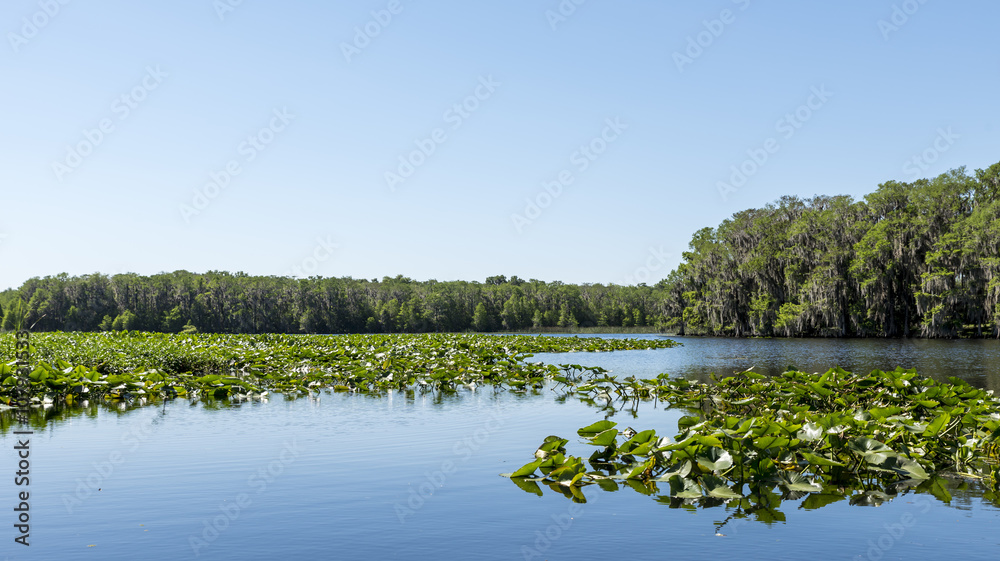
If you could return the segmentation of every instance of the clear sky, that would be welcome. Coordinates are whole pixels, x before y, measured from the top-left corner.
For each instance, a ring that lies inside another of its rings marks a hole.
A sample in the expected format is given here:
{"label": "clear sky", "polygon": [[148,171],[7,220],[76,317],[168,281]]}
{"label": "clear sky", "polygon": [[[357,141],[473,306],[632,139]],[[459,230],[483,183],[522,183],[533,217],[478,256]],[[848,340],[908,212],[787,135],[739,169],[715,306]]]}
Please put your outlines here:
{"label": "clear sky", "polygon": [[1,6],[0,89],[0,289],[18,286],[29,277],[59,274],[224,270],[266,275],[292,274],[363,278],[403,275],[420,280],[481,280],[496,274],[580,283],[655,283],[677,265],[693,233],[746,208],[762,206],[784,195],[848,194],[859,198],[885,181],[930,177],[965,164],[971,171],[999,162],[1000,4],[994,1],[862,0],[831,2],[717,0],[697,2],[604,0],[474,1],[163,0],[159,1],[6,0]]}

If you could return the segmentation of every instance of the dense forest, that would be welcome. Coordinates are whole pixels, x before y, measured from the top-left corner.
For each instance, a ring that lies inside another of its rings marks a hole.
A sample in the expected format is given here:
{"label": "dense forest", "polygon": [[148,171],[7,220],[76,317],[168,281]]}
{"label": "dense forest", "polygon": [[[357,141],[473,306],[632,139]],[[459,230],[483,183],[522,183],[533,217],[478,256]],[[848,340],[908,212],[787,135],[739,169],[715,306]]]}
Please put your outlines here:
{"label": "dense forest", "polygon": [[438,332],[520,330],[551,327],[572,328],[579,326],[653,327],[664,322],[654,311],[663,307],[653,297],[664,292],[647,286],[630,287],[552,283],[501,276],[490,277],[484,282],[417,282],[401,276],[379,280],[313,277],[305,279],[212,272],[202,274],[179,271],[148,276],[134,274],[62,276],[29,279],[18,289],[0,294],[4,329],[14,329],[18,319],[40,331],[60,330],[87,331],[102,330],[193,331],[235,333],[279,333]]}
{"label": "dense forest", "polygon": [[921,337],[998,336],[1000,329],[1000,162],[971,176],[962,168],[932,178],[906,183],[889,180],[859,202],[845,196],[819,196],[805,200],[789,196],[763,208],[741,211],[714,229],[707,228],[695,233],[682,263],[661,285],[668,293],[666,309],[661,311],[667,325],[678,331],[738,336],[800,336]]}
{"label": "dense forest", "polygon": [[1,328],[11,330],[21,322],[38,330],[94,331],[105,330],[314,333],[495,331],[587,327],[655,328],[681,334],[706,334],[732,336],[998,337],[1000,330],[1000,163],[970,175],[962,168],[911,183],[888,181],[859,202],[848,196],[785,197],[766,207],[738,212],[716,228],[705,228],[695,233],[679,267],[654,286],[578,285],[494,276],[482,282],[414,280],[401,276],[379,280],[313,277],[305,279],[212,272],[201,274],[180,271],[143,277],[135,274],[59,276],[29,279],[20,288],[0,293]]}

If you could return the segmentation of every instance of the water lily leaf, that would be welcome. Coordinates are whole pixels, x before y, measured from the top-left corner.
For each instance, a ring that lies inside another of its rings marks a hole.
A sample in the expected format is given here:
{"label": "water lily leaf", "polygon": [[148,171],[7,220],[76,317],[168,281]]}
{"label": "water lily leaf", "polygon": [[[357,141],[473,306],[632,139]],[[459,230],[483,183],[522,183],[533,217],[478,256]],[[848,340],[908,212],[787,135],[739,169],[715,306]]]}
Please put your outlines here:
{"label": "water lily leaf", "polygon": [[[637,454],[646,454],[657,442],[655,434],[655,430],[645,430],[636,434],[618,447],[622,454],[636,453]],[[647,445],[641,451],[637,450],[643,445]]]}
{"label": "water lily leaf", "polygon": [[682,450],[687,448],[697,443],[697,438],[693,436],[677,443],[672,444],[659,448],[660,451],[669,451]]}
{"label": "water lily leaf", "polygon": [[553,454],[558,453],[564,450],[564,445],[569,441],[553,435],[546,437],[542,445],[541,444],[535,453],[536,458],[546,458]]}
{"label": "water lily leaf", "polygon": [[698,464],[710,471],[723,471],[733,466],[733,459],[730,452],[717,447],[709,447],[696,457]]}
{"label": "water lily leaf", "polygon": [[724,480],[716,476],[710,475],[706,475],[700,478],[702,485],[708,496],[727,500],[740,499],[743,495],[735,491],[727,485]]}
{"label": "water lily leaf", "polygon": [[612,428],[604,431],[591,438],[590,444],[600,446],[609,446],[616,441],[615,440],[618,434],[618,430]]}
{"label": "water lily leaf", "polygon": [[701,417],[693,416],[683,416],[678,420],[678,424],[679,430],[683,430],[689,428],[699,425],[702,421]]}
{"label": "water lily leaf", "polygon": [[780,473],[778,477],[780,485],[790,491],[809,492],[819,492],[823,490],[823,486],[810,481],[800,473],[794,472],[789,473]]}
{"label": "water lily leaf", "polygon": [[585,437],[592,436],[606,431],[615,427],[618,423],[606,420],[602,420],[577,430],[578,434]]}
{"label": "water lily leaf", "polygon": [[812,465],[827,466],[837,466],[844,467],[845,464],[838,462],[827,457],[803,450],[799,450],[799,454]]}
{"label": "water lily leaf", "polygon": [[806,441],[811,441],[819,439],[822,437],[824,431],[820,426],[812,422],[807,422],[796,435],[799,440]]}
{"label": "water lily leaf", "polygon": [[722,445],[721,441],[717,437],[710,435],[697,435],[695,438],[698,443],[704,446],[717,447],[721,447]]}
{"label": "water lily leaf", "polygon": [[607,447],[602,450],[596,450],[589,458],[590,463],[598,462],[605,462],[614,457],[617,451],[616,447],[612,445]]}
{"label": "water lily leaf", "polygon": [[902,407],[894,406],[892,407],[880,408],[878,407],[872,408],[868,410],[871,415],[876,418],[881,419],[885,419],[891,416],[896,415],[903,411]]}
{"label": "water lily leaf", "polygon": [[655,466],[655,459],[652,458],[644,462],[639,463],[632,467],[625,479],[638,479],[643,478],[645,474]]}
{"label": "water lily leaf", "polygon": [[941,414],[930,423],[922,434],[924,436],[937,436],[945,427],[951,419],[951,416],[946,412]]}
{"label": "water lily leaf", "polygon": [[758,438],[753,441],[754,446],[759,449],[765,449],[774,447],[778,448],[786,446],[790,443],[790,439],[779,436],[769,435]]}
{"label": "water lily leaf", "polygon": [[883,466],[896,472],[902,476],[915,480],[928,479],[930,476],[919,463],[912,459],[900,456],[889,457]]}
{"label": "water lily leaf", "polygon": [[671,489],[671,496],[682,499],[688,499],[701,498],[703,494],[699,485],[690,479],[678,476],[673,476],[669,481]]}
{"label": "water lily leaf", "polygon": [[642,431],[636,434],[627,440],[625,444],[643,444],[655,438],[655,430],[650,429]]}
{"label": "water lily leaf", "polygon": [[823,397],[828,397],[834,394],[834,392],[819,383],[812,383],[808,385],[815,393]]}
{"label": "water lily leaf", "polygon": [[921,434],[927,430],[927,425],[922,423],[915,423],[911,424],[905,423],[900,423],[902,427],[911,433],[916,434]]}
{"label": "water lily leaf", "polygon": [[524,477],[531,476],[540,465],[542,464],[543,460],[536,460],[523,466],[509,475],[509,477],[513,478],[518,477]]}
{"label": "water lily leaf", "polygon": [[770,458],[764,457],[754,464],[751,464],[744,467],[749,469],[750,473],[758,479],[762,479],[774,474],[777,470],[777,466]]}
{"label": "water lily leaf", "polygon": [[884,463],[889,456],[897,455],[885,444],[873,439],[865,437],[859,437],[848,441],[848,448],[858,453],[863,455],[864,460],[870,464],[879,465]]}
{"label": "water lily leaf", "polygon": [[665,447],[671,445],[673,441],[670,437],[665,436],[658,438],[655,442],[654,450],[658,452],[662,452]]}
{"label": "water lily leaf", "polygon": [[548,473],[547,477],[552,480],[566,484],[572,484],[580,479],[584,474],[583,467],[575,464],[573,465],[565,465],[555,469]]}
{"label": "water lily leaf", "polygon": [[689,461],[685,461],[677,465],[673,466],[671,469],[654,479],[654,481],[660,481],[665,482],[670,480],[673,476],[687,477],[690,473],[692,469],[692,463]]}

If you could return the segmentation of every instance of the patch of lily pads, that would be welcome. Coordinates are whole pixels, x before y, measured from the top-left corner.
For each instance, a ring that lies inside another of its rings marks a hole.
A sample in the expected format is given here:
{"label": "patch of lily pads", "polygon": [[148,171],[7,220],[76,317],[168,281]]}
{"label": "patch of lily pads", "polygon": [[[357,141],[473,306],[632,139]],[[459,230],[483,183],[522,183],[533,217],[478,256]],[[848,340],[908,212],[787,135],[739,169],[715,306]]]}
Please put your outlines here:
{"label": "patch of lily pads", "polygon": [[[175,398],[245,401],[259,399],[276,392],[290,399],[324,390],[370,394],[398,391],[450,393],[483,386],[520,392],[541,389],[548,380],[605,375],[605,370],[573,364],[557,365],[528,362],[534,352],[596,352],[673,347],[678,343],[667,339],[617,339],[467,334],[254,335],[110,332],[102,333],[42,333],[30,335],[28,383],[30,406],[83,405],[96,402],[145,404]],[[0,410],[14,406],[19,389],[13,333],[0,338]]]}
{"label": "patch of lily pads", "polygon": [[1000,403],[991,391],[981,390],[955,377],[941,382],[902,369],[855,374],[836,368],[822,374],[791,371],[772,378],[748,371],[703,385],[662,375],[652,380],[619,380],[600,374],[579,380],[563,378],[563,383],[586,399],[658,399],[691,414],[680,418],[676,436],[658,436],[654,430],[619,429],[614,421],[600,420],[577,431],[582,443],[596,448],[588,457],[567,454],[569,439],[549,435],[535,451],[535,459],[506,476],[525,492],[542,495],[541,484],[578,502],[585,502],[584,488],[591,485],[608,492],[628,487],[677,509],[726,505],[735,510],[737,518],[751,516],[766,523],[785,520],[778,507],[783,500],[801,500],[801,508],[814,509],[844,500],[853,505],[877,505],[907,492],[927,493],[946,503],[952,500],[948,488],[967,484],[983,486],[985,499],[999,504]]}

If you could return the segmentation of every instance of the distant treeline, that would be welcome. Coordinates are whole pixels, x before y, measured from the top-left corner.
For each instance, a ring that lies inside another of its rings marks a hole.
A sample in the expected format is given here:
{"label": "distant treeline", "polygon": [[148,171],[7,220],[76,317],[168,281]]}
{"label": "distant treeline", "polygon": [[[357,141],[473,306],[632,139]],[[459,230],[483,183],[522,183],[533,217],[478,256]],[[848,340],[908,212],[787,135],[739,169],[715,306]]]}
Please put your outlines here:
{"label": "distant treeline", "polygon": [[4,329],[15,329],[19,320],[39,331],[143,330],[172,332],[191,331],[231,333],[355,333],[496,331],[588,327],[650,327],[664,324],[657,310],[664,308],[655,295],[666,293],[647,286],[576,285],[500,276],[489,277],[485,282],[419,282],[400,276],[378,280],[315,277],[306,279],[211,272],[203,274],[179,271],[148,276],[134,274],[69,276],[65,274],[28,280],[18,289],[0,293]]}
{"label": "distant treeline", "polygon": [[806,200],[788,196],[764,208],[741,211],[715,229],[705,228],[695,234],[682,264],[661,284],[668,293],[664,323],[678,330],[732,336],[834,336],[889,337],[918,335],[924,337],[999,336],[1000,316],[1000,163],[970,175],[962,168],[938,176],[909,183],[889,181],[859,202],[847,196],[819,196]]}
{"label": "distant treeline", "polygon": [[1000,163],[970,175],[962,168],[910,183],[889,181],[859,202],[848,196],[785,197],[763,208],[741,211],[717,227],[696,232],[679,268],[654,286],[578,285],[494,276],[482,283],[459,281],[416,281],[400,276],[378,280],[315,277],[303,279],[218,272],[68,276],[31,278],[18,289],[0,293],[3,330],[34,324],[36,330],[92,331],[108,330],[313,333],[503,331],[591,328],[653,328],[675,333],[735,336],[998,337],[1000,330]]}

